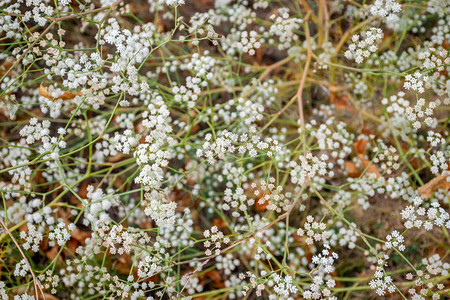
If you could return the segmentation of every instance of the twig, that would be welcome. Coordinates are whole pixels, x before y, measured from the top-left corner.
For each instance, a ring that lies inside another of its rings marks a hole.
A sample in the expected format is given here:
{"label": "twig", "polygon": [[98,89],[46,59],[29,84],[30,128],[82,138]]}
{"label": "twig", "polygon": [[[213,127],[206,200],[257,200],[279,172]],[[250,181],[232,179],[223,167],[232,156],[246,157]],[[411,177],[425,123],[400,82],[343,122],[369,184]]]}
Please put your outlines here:
{"label": "twig", "polygon": [[33,278],[33,280],[35,291],[35,295],[36,299],[39,299],[38,294],[38,288],[41,293],[43,297],[43,299],[46,299],[45,295],[38,280],[35,275],[29,262],[18,243],[9,230],[4,222],[0,218],[0,222],[5,231],[7,232],[18,249],[25,261],[30,271]]}
{"label": "twig", "polygon": [[[302,99],[302,95],[305,84],[306,79],[310,63],[311,62],[312,52],[309,34],[309,29],[307,23],[312,12],[313,11],[309,10],[304,19],[305,29],[308,29],[308,32],[305,31],[307,38],[307,45],[308,50],[307,55],[307,60],[297,92],[282,109],[275,114],[269,122],[265,124],[265,125],[258,133],[262,132],[272,124],[290,105],[294,103],[297,98],[299,102],[299,111],[301,123],[302,133],[304,130],[305,124],[304,119]],[[277,63],[286,63],[282,61]],[[265,74],[263,73],[260,78]]]}
{"label": "twig", "polygon": [[307,75],[311,61],[312,57],[312,50],[309,31],[308,20],[311,13],[311,9],[307,14],[305,18],[304,25],[305,23],[305,31],[307,46],[307,57],[305,67],[304,67],[302,76],[299,87],[297,91],[296,95],[298,102],[300,118],[302,133],[304,132],[305,128],[305,123],[303,109],[303,101],[302,99],[303,91]]}
{"label": "twig", "polygon": [[82,13],[69,15],[67,16],[56,18],[51,18],[55,21],[61,21],[70,19],[75,18],[80,16],[84,16],[90,14],[95,13],[108,9],[113,8],[122,2],[124,0],[118,0],[112,4],[107,6],[91,10]]}
{"label": "twig", "polygon": [[260,81],[261,81],[270,74],[270,72],[283,65],[287,63],[293,59],[293,57],[289,57],[289,56],[271,65],[267,66],[267,67],[263,73],[262,73],[258,79]]}

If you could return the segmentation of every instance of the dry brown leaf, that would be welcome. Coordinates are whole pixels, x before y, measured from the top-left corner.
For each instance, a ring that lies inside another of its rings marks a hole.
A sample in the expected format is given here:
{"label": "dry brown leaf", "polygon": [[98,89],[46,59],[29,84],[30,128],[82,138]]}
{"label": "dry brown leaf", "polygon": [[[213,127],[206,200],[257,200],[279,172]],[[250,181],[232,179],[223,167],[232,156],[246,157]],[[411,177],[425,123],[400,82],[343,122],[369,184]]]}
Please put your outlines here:
{"label": "dry brown leaf", "polygon": [[[377,179],[378,178],[382,176],[381,175],[378,170],[375,164],[371,163],[370,161],[366,159],[364,154],[366,148],[367,140],[363,139],[361,139],[354,143],[354,147],[358,157],[362,163],[364,168],[366,171],[366,173],[375,174]],[[347,168],[349,167],[346,162]]]}
{"label": "dry brown leaf", "polygon": [[45,254],[49,260],[53,260],[58,256],[58,261],[59,259],[61,262],[62,258],[59,254],[59,257],[58,255],[59,251],[59,247],[58,246],[54,246],[49,250],[45,252]]}
{"label": "dry brown leaf", "polygon": [[53,101],[56,100],[69,100],[75,98],[76,96],[80,96],[83,94],[80,92],[74,93],[69,91],[65,91],[63,94],[58,97],[54,97],[49,93],[47,88],[41,83],[40,87],[39,88],[39,94],[44,97],[48,99]]}
{"label": "dry brown leaf", "polygon": [[84,231],[77,228],[73,231],[71,233],[71,237],[72,237],[79,242],[83,244],[85,243],[86,238],[91,237],[91,232]]}
{"label": "dry brown leaf", "polygon": [[[46,300],[59,300],[59,298],[55,297],[55,296],[48,293],[44,293],[45,298]],[[39,294],[39,299],[44,299],[44,298],[40,297],[43,296]]]}
{"label": "dry brown leaf", "polygon": [[260,199],[256,201],[256,207],[258,211],[264,211],[269,204],[270,203],[266,200],[265,199],[263,203],[260,203],[260,200],[263,198],[260,198]]}
{"label": "dry brown leaf", "polygon": [[224,288],[225,286],[225,285],[220,274],[217,270],[212,270],[207,272],[201,277],[201,281],[202,280],[206,278],[212,280],[213,284],[212,285],[216,288]]}
{"label": "dry brown leaf", "polygon": [[205,277],[206,277],[212,280],[217,283],[220,283],[222,280],[220,273],[216,270],[212,270],[205,273]]}
{"label": "dry brown leaf", "polygon": [[354,143],[354,147],[357,154],[363,154],[365,153],[366,143],[367,145],[367,140],[363,139],[361,139]]}
{"label": "dry brown leaf", "polygon": [[2,65],[0,67],[0,76],[2,76],[8,72],[11,67],[12,67],[14,63],[13,61],[8,59],[9,60],[4,61]]}
{"label": "dry brown leaf", "polygon": [[113,266],[116,270],[122,274],[129,274],[130,270],[130,269],[132,266],[131,257],[130,255],[125,253],[126,254],[122,254],[114,263]]}
{"label": "dry brown leaf", "polygon": [[380,178],[381,176],[375,164],[371,163],[369,160],[365,159],[364,154],[358,154],[358,157],[361,161],[366,171],[366,173],[373,174],[377,175],[376,176],[376,178]]}
{"label": "dry brown leaf", "polygon": [[350,112],[354,112],[355,110],[348,98],[348,96],[344,94],[345,95],[338,95],[330,91],[330,102],[339,110],[344,110]]}
{"label": "dry brown leaf", "polygon": [[76,249],[78,248],[79,244],[79,242],[75,239],[69,239],[66,244],[66,247],[62,250],[65,258],[72,257],[76,254]]}
{"label": "dry brown leaf", "polygon": [[214,221],[214,225],[219,228],[227,228],[226,224],[224,220],[220,218],[215,218]]}
{"label": "dry brown leaf", "polygon": [[125,157],[125,155],[121,153],[118,153],[117,155],[109,157],[108,160],[108,162],[112,162],[113,163],[117,162],[121,160]]}
{"label": "dry brown leaf", "polygon": [[354,162],[349,161],[345,161],[345,163],[348,175],[353,178],[357,178],[360,174],[361,173],[357,170],[356,165]]}
{"label": "dry brown leaf", "polygon": [[432,193],[439,189],[448,190],[450,189],[450,182],[446,180],[448,179],[446,178],[450,177],[449,175],[439,175],[418,189],[419,194],[423,197],[426,198],[430,198],[432,194]]}

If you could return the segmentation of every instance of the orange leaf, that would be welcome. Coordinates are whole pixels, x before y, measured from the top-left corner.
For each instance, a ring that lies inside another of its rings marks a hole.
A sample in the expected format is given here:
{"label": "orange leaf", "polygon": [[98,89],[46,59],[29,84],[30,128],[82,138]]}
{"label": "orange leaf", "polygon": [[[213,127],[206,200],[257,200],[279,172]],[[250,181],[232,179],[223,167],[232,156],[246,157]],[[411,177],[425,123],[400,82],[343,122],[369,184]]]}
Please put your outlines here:
{"label": "orange leaf", "polygon": [[360,174],[360,171],[359,173],[356,167],[356,164],[350,161],[345,161],[345,163],[348,175],[353,178],[357,178]]}
{"label": "orange leaf", "polygon": [[375,174],[377,179],[378,178],[382,176],[381,175],[378,170],[375,164],[371,163],[369,160],[365,159],[364,154],[358,154],[358,157],[361,161],[366,171],[366,173]]}
{"label": "orange leaf", "polygon": [[84,231],[77,228],[73,231],[71,232],[71,236],[77,241],[84,244],[86,238],[91,237],[91,232]]}
{"label": "orange leaf", "polygon": [[266,200],[263,201],[265,202],[260,203],[260,200],[263,198],[260,198],[260,199],[256,201],[256,207],[258,211],[264,211],[269,204],[270,203]]}
{"label": "orange leaf", "polygon": [[[44,295],[46,300],[59,300],[59,298],[58,298],[53,295],[46,293],[44,293]],[[45,298],[40,297],[43,295],[39,294],[38,297],[39,295],[39,299],[43,299]]]}
{"label": "orange leaf", "polygon": [[45,256],[46,255],[48,259],[53,260],[58,256],[58,259],[59,260],[61,261],[62,259],[62,257],[57,255],[59,252],[59,248],[58,246],[54,246],[49,250],[45,252]]}
{"label": "orange leaf", "polygon": [[225,228],[227,227],[226,224],[224,220],[220,218],[215,218],[214,221],[214,225],[219,228]]}
{"label": "orange leaf", "polygon": [[216,283],[220,283],[222,280],[221,276],[217,270],[212,270],[205,273],[205,276],[212,280]]}
{"label": "orange leaf", "polygon": [[344,110],[350,112],[354,112],[355,110],[348,99],[348,96],[344,94],[345,95],[335,95],[337,94],[331,92],[331,89],[330,92],[330,102],[339,110]]}
{"label": "orange leaf", "polygon": [[433,192],[434,192],[439,189],[448,190],[450,189],[450,182],[447,180],[450,176],[448,175],[439,175],[418,189],[419,194],[423,197],[426,198],[430,198]]}
{"label": "orange leaf", "polygon": [[49,93],[47,88],[41,83],[40,87],[39,88],[39,94],[44,97],[52,101],[61,99],[62,100],[69,100],[75,98],[76,96],[80,96],[83,94],[80,92],[75,93],[68,91],[66,91],[61,95],[55,98]]}
{"label": "orange leaf", "polygon": [[366,143],[367,145],[367,140],[363,139],[361,139],[354,143],[354,147],[357,154],[363,154],[365,153]]}

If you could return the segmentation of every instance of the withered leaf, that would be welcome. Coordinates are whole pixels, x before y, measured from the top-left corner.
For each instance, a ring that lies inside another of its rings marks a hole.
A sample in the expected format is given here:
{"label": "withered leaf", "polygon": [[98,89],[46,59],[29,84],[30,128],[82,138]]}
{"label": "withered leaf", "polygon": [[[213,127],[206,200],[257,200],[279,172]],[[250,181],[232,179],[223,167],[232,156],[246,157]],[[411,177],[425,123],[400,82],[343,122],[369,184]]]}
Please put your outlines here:
{"label": "withered leaf", "polygon": [[44,97],[48,99],[53,101],[56,100],[70,100],[76,97],[76,96],[80,96],[83,94],[80,92],[78,92],[74,93],[69,91],[66,91],[61,95],[57,97],[54,97],[49,93],[47,88],[41,83],[40,87],[39,88],[39,94]]}
{"label": "withered leaf", "polygon": [[358,157],[361,161],[366,171],[366,173],[373,174],[377,175],[376,176],[376,178],[380,178],[381,176],[381,175],[378,170],[378,169],[375,164],[371,163],[369,160],[365,159],[364,154],[358,154]]}
{"label": "withered leaf", "polygon": [[434,178],[430,181],[419,188],[418,191],[421,196],[425,198],[430,198],[433,192],[434,192],[439,189],[445,190],[449,190],[450,188],[450,182],[447,180],[450,176],[446,174],[447,175],[440,175]]}

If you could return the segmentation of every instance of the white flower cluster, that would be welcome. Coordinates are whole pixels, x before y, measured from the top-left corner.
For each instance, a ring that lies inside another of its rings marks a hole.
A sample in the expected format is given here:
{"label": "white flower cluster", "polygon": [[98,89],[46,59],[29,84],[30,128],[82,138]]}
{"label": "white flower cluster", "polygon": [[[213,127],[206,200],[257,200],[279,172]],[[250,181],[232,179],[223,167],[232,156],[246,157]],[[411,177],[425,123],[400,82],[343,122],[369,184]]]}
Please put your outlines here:
{"label": "white flower cluster", "polygon": [[103,246],[108,247],[111,254],[117,254],[121,255],[125,253],[129,253],[132,249],[131,245],[132,245],[134,241],[134,237],[125,229],[124,229],[123,225],[113,225],[109,232],[106,235],[103,231],[99,231],[99,236],[101,236],[104,240]]}
{"label": "white flower cluster", "polygon": [[329,230],[330,239],[329,240],[330,245],[333,246],[339,245],[340,246],[346,246],[346,244],[349,249],[354,249],[356,245],[357,244],[355,244],[359,236],[359,234],[353,229],[356,225],[355,223],[351,223],[352,227],[349,226],[349,228],[344,227],[342,222],[340,221],[339,221],[335,224],[337,225],[339,229],[337,233],[336,234],[334,230]]}
{"label": "white flower cluster", "polygon": [[266,155],[270,157],[275,153],[281,151],[281,146],[278,145],[278,141],[271,138],[267,138],[263,141],[259,135],[256,135],[256,130],[254,127],[250,129],[251,136],[245,133],[240,135],[224,130],[220,132],[220,136],[217,137],[214,142],[210,142],[212,138],[212,134],[208,133],[205,137],[205,141],[201,148],[197,149],[197,157],[206,157],[210,164],[214,164],[216,161],[215,156],[222,160],[225,159],[225,154],[233,154],[237,151],[240,155],[244,155],[247,151],[250,157],[256,157],[259,151],[266,151]]}
{"label": "white flower cluster", "polygon": [[384,268],[381,266],[385,265],[383,260],[379,260],[378,265],[374,274],[375,279],[373,279],[369,282],[369,286],[380,296],[384,296],[386,293],[386,289],[389,293],[393,293],[396,289],[396,288],[391,277],[391,276],[385,274]]}
{"label": "white flower cluster", "polygon": [[444,226],[450,230],[450,214],[443,208],[442,208],[438,202],[432,202],[429,208],[422,207],[423,201],[420,197],[416,197],[413,202],[415,204],[409,206],[402,210],[401,215],[403,220],[405,220],[404,225],[407,229],[414,228],[423,228],[428,231],[432,230],[434,225],[435,226],[439,227]]}
{"label": "white flower cluster", "polygon": [[[432,147],[436,147],[439,145],[445,145],[445,140],[440,133],[436,132],[434,132],[430,130],[430,131],[427,132],[427,140],[430,144]],[[434,159],[433,160],[434,162]]]}
{"label": "white flower cluster", "polygon": [[[406,274],[406,280],[414,280],[414,286],[407,290],[411,297],[412,300],[422,300],[429,299],[436,300],[441,299],[441,290],[444,290],[445,285],[441,283],[437,283],[433,282],[433,276],[448,276],[448,271],[450,268],[450,263],[443,263],[439,254],[435,254],[427,258],[422,258],[422,264],[426,267],[424,271],[422,270],[417,270],[416,274],[418,278],[414,278],[413,274],[410,273]],[[431,295],[431,298],[428,297]]]}
{"label": "white flower cluster", "polygon": [[[237,119],[241,119],[243,124],[250,126],[259,121],[263,119],[264,106],[259,103],[255,103],[255,102],[248,98],[239,97],[237,100],[233,99],[229,100],[225,107],[219,109],[215,118],[216,120],[220,117],[224,119],[226,123],[231,123]],[[234,106],[235,110],[230,108]]]}
{"label": "white flower cluster", "polygon": [[378,153],[377,156],[372,161],[379,166],[384,171],[389,175],[394,171],[399,169],[400,165],[398,161],[399,161],[399,156],[396,148],[392,146],[388,147],[383,141],[378,141],[377,146],[373,148],[373,152]]}
{"label": "white flower cluster", "polygon": [[[109,24],[101,28],[99,33],[96,37],[100,45],[104,45],[108,44],[113,45],[116,49],[116,58],[109,69],[112,71],[112,82],[111,91],[117,93],[122,91],[132,95],[138,95],[140,90],[148,90],[148,85],[140,77],[136,66],[142,63],[148,56],[151,52],[152,46],[159,41],[161,37],[155,25],[151,22],[138,26],[134,26],[133,31],[126,29],[121,29],[121,27],[115,18],[108,19]],[[126,75],[126,79],[119,74],[122,70]],[[128,104],[126,102],[122,104]]]}
{"label": "white flower cluster", "polygon": [[436,153],[432,154],[429,159],[430,163],[431,162],[432,166],[430,169],[433,174],[437,174],[441,172],[442,172],[442,174],[448,173],[450,177],[449,171],[447,171],[449,162],[449,158],[448,151],[445,153],[442,151],[436,151]]}
{"label": "white flower cluster", "polygon": [[226,254],[217,256],[216,259],[217,263],[217,267],[219,270],[223,270],[224,274],[227,275],[231,275],[232,271],[234,271],[240,264],[240,263],[239,259],[233,257],[232,253],[228,253]]}
{"label": "white flower cluster", "polygon": [[180,66],[180,70],[187,70],[194,73],[195,75],[186,77],[186,83],[183,85],[176,85],[171,89],[174,96],[174,100],[180,103],[186,104],[188,108],[194,108],[203,88],[207,87],[209,81],[213,79],[213,69],[216,64],[216,60],[208,55],[207,51],[204,56],[200,56],[198,53],[194,53],[191,58]]}
{"label": "white flower cluster", "polygon": [[159,227],[165,224],[175,224],[175,210],[177,206],[176,201],[168,201],[165,196],[163,192],[159,192],[153,189],[151,192],[145,194],[145,208],[144,210],[145,214],[155,221],[156,225]]}
{"label": "white flower cluster", "polygon": [[14,272],[14,276],[19,277],[17,276],[25,277],[28,273],[30,271],[26,259],[22,259],[21,261],[16,264]]}
{"label": "white flower cluster", "polygon": [[274,14],[270,15],[270,19],[274,21],[269,30],[269,34],[272,35],[278,36],[279,40],[278,49],[283,50],[292,47],[293,43],[299,39],[299,38],[295,31],[299,29],[301,24],[304,23],[302,19],[291,17],[289,15],[289,10],[286,8],[282,8],[278,10],[278,16]]}
{"label": "white flower cluster", "polygon": [[257,189],[256,183],[252,183],[252,187],[257,190],[254,191],[255,196],[259,197],[258,204],[262,206],[268,205],[265,208],[268,210],[272,210],[278,213],[282,211],[287,211],[290,205],[290,201],[291,193],[283,193],[283,188],[281,185],[275,186],[276,179],[274,177],[270,177],[268,182],[264,180],[261,180],[259,189]]}
{"label": "white flower cluster", "polygon": [[5,300],[9,299],[9,298],[5,289],[6,286],[4,282],[2,281],[0,281],[0,298]]}
{"label": "white flower cluster", "polygon": [[116,206],[119,202],[116,196],[111,193],[105,195],[102,190],[98,188],[96,189],[91,184],[87,188],[87,198],[85,203],[83,203],[85,206],[84,218],[83,222],[86,227],[90,225],[94,228],[100,227],[98,226],[98,222],[103,223],[110,220],[110,215],[109,217],[108,211],[111,207]]}
{"label": "white flower cluster", "polygon": [[293,283],[293,279],[291,275],[282,276],[277,273],[273,273],[270,278],[269,285],[273,285],[273,291],[277,294],[273,295],[269,295],[269,299],[273,300],[278,299],[289,299],[292,293],[294,295],[299,292],[298,291],[297,287]]}
{"label": "white flower cluster", "polygon": [[404,99],[405,93],[400,92],[396,95],[393,95],[388,98],[384,98],[382,101],[382,105],[386,105],[386,109],[389,114],[395,119],[399,120],[396,126],[400,129],[407,131],[408,126],[405,126],[405,123],[412,123],[413,130],[419,130],[422,126],[423,121],[427,126],[432,127],[436,127],[437,120],[432,117],[435,108],[437,107],[438,103],[433,101],[426,103],[425,99],[421,98],[417,100],[417,102],[413,107],[409,100]]}
{"label": "white flower cluster", "polygon": [[127,129],[121,134],[116,133],[113,139],[112,139],[117,150],[125,154],[129,154],[138,144],[138,140],[134,135],[132,130],[131,129]]}
{"label": "white flower cluster", "polygon": [[388,26],[392,28],[393,27],[398,23],[400,19],[399,18],[397,14],[397,13],[401,12],[401,5],[394,0],[375,0],[371,6],[370,7],[370,13],[374,16],[378,16],[384,19]]}
{"label": "white flower cluster", "polygon": [[400,251],[404,251],[406,248],[404,244],[404,237],[398,231],[394,230],[390,234],[386,236],[386,241],[385,245],[387,249],[395,248],[399,250]]}
{"label": "white flower cluster", "polygon": [[184,4],[185,4],[185,0],[164,0],[166,5],[174,6],[178,6]]}
{"label": "white flower cluster", "polygon": [[424,74],[419,72],[415,72],[413,75],[409,74],[408,73],[405,77],[404,88],[408,90],[413,90],[421,94],[425,92],[424,86],[428,81],[429,80],[428,76],[424,75]]}
{"label": "white flower cluster", "polygon": [[161,259],[160,259],[156,256],[145,254],[144,253],[143,259],[139,261],[137,268],[137,275],[141,278],[148,278],[153,276],[159,272],[160,272],[162,268],[160,264],[159,263]]}
{"label": "white flower cluster", "polygon": [[[248,271],[244,274],[245,273],[241,273],[239,274],[239,278],[242,282],[243,281],[248,277],[250,282],[251,287],[256,290],[255,292],[256,296],[260,297],[262,296],[262,292],[265,288],[265,285],[261,283],[258,284],[257,278],[255,274],[254,274],[249,271]],[[250,290],[250,286],[247,285],[246,284],[241,292],[244,297],[246,297]]]}
{"label": "white flower cluster", "polygon": [[323,276],[318,275],[313,277],[313,282],[310,286],[309,289],[304,291],[303,297],[306,299],[322,299],[335,300],[339,299],[335,296],[331,296],[332,292],[331,293],[331,289],[335,287],[336,283],[334,279],[329,278],[325,283]]}
{"label": "white flower cluster", "polygon": [[251,32],[244,31],[240,33],[240,40],[237,42],[235,47],[244,53],[248,53],[250,55],[255,55],[256,53],[256,49],[258,49],[261,47],[261,43],[258,40],[258,34],[257,32],[252,30]]}
{"label": "white flower cluster", "polygon": [[[174,254],[178,252],[180,247],[186,247],[192,243],[191,236],[194,230],[193,225],[194,223],[190,214],[190,210],[186,208],[183,214],[179,213],[175,213],[175,224],[163,223],[159,228],[159,235],[160,241],[157,246],[161,246],[161,251],[165,252],[164,247],[168,248],[171,247],[168,251]],[[167,244],[163,247],[165,241]]]}
{"label": "white flower cluster", "polygon": [[[328,118],[325,123],[320,124],[318,129],[311,132],[311,136],[314,136],[317,140],[319,149],[331,151],[331,158],[337,158],[337,163],[344,166],[344,158],[352,152],[352,147],[354,135],[349,133],[347,129],[347,125],[343,122],[336,122],[334,118]],[[316,125],[315,119],[314,121],[312,125]],[[334,123],[336,128],[332,128]]]}
{"label": "white flower cluster", "polygon": [[302,228],[297,229],[297,234],[300,236],[304,236],[306,232],[307,237],[305,241],[308,245],[313,245],[315,240],[315,242],[317,242],[322,241],[327,242],[331,235],[329,231],[326,231],[326,224],[322,222],[319,222],[315,221],[313,216],[309,215],[308,215],[306,219],[306,221]]}
{"label": "white flower cluster", "polygon": [[27,226],[28,228],[28,232],[24,231],[20,231],[20,238],[26,241],[22,245],[22,246],[25,250],[29,250],[30,249],[30,247],[33,252],[38,252],[40,244],[43,239],[43,235],[42,232],[40,232],[36,226],[32,224],[28,224]]}
{"label": "white flower cluster", "polygon": [[336,252],[332,251],[330,246],[326,242],[323,246],[324,248],[321,252],[317,254],[312,257],[312,263],[316,265],[315,272],[314,270],[313,274],[327,274],[332,273],[335,269],[334,264],[336,260],[337,260],[339,256]]}
{"label": "white flower cluster", "polygon": [[[313,155],[313,154],[309,152],[305,155],[300,155],[299,158],[300,164],[292,160],[290,164],[291,169],[290,174],[292,183],[302,186],[306,183],[311,180],[317,175],[323,175],[327,174],[327,169],[332,167],[332,163],[327,164],[328,156],[325,154],[323,154],[319,157]],[[330,176],[333,176],[332,170],[330,173],[329,171]]]}
{"label": "white flower cluster", "polygon": [[223,232],[220,231],[217,227],[218,226],[212,226],[210,230],[208,230],[208,229],[203,232],[203,236],[208,240],[204,242],[204,247],[206,248],[205,252],[205,256],[218,255],[221,253],[220,247],[221,249],[222,244],[226,244],[230,243],[230,238],[224,236]]}
{"label": "white flower cluster", "polygon": [[[447,276],[449,275],[450,267],[450,263],[446,262],[443,262],[442,258],[436,253],[427,258],[423,258],[422,260],[422,264],[426,266],[426,269],[429,274],[436,276],[436,275]],[[424,278],[427,279],[429,278]]]}
{"label": "white flower cluster", "polygon": [[222,204],[222,208],[224,211],[228,211],[233,208],[232,216],[236,218],[241,216],[241,212],[247,211],[248,208],[252,206],[255,202],[255,200],[247,197],[243,188],[237,187],[234,191],[230,188],[227,188],[224,192],[224,198],[223,196],[224,203]]}
{"label": "white flower cluster", "polygon": [[56,243],[61,247],[65,245],[65,243],[69,240],[71,236],[71,232],[75,230],[76,226],[72,223],[69,224],[66,229],[66,224],[62,222],[60,222],[54,230],[49,233],[49,240],[50,240],[49,244],[50,246],[54,246],[56,241]]}
{"label": "white flower cluster", "polygon": [[352,43],[348,46],[348,50],[344,54],[347,59],[352,60],[359,64],[363,63],[364,58],[368,58],[371,54],[376,52],[378,49],[378,44],[383,37],[383,33],[381,29],[373,27],[359,35],[357,34],[352,37]]}
{"label": "white flower cluster", "polygon": [[[172,155],[172,150],[168,147],[176,141],[169,135],[172,131],[172,127],[170,124],[170,113],[163,101],[161,95],[155,99],[154,104],[148,104],[148,109],[142,114],[143,120],[140,126],[144,129],[142,135],[145,136],[144,143],[139,144],[136,149],[133,149],[137,165],[143,166],[139,175],[135,178],[135,182],[151,187],[158,187],[163,179],[164,172],[162,168],[167,166]],[[123,147],[119,146],[120,149],[128,151],[130,147]],[[136,140],[128,138],[131,143]],[[131,136],[127,132],[127,137]],[[124,137],[118,138],[116,139],[124,139]]]}

